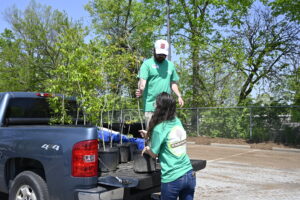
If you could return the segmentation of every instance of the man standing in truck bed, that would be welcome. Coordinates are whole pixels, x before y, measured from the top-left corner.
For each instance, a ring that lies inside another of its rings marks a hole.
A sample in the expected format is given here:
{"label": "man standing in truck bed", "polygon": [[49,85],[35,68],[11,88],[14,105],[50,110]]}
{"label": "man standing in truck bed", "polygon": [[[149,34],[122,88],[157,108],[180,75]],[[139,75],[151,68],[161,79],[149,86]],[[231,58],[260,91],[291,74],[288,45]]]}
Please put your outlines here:
{"label": "man standing in truck bed", "polygon": [[145,119],[146,127],[148,127],[149,122],[155,109],[155,102],[157,95],[163,92],[171,93],[171,89],[178,97],[178,102],[181,107],[184,105],[184,102],[179,91],[177,83],[179,79],[179,77],[176,71],[174,64],[170,61],[166,59],[168,53],[169,45],[166,40],[158,40],[155,42],[154,53],[154,57],[148,59],[144,61],[140,69],[139,76],[138,88],[136,92],[137,97],[143,96],[143,107],[145,114]]}

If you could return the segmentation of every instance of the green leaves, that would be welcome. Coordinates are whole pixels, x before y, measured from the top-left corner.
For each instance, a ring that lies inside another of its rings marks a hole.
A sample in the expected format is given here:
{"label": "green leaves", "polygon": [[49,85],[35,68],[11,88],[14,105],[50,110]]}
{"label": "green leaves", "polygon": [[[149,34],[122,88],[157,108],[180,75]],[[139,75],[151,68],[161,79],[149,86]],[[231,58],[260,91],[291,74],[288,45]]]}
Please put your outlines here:
{"label": "green leaves", "polygon": [[300,19],[300,15],[299,11],[300,7],[300,3],[299,1],[291,0],[274,0],[276,1],[271,1],[269,4],[272,8],[274,15],[278,16],[279,15],[285,15],[292,21],[296,21],[299,25]]}
{"label": "green leaves", "polygon": [[[12,26],[12,30],[5,30],[0,36],[0,91],[48,91],[79,97],[81,109],[91,116],[100,111],[118,108],[136,108],[134,95],[137,84],[137,74],[144,58],[152,56],[153,52],[153,42],[157,39],[166,38],[166,1],[144,0],[91,0],[86,7],[91,16],[93,24],[89,30],[80,23],[71,21],[66,13],[55,10],[48,6],[44,6],[32,1],[24,11],[13,8],[7,11],[6,16]],[[185,105],[189,107],[235,105],[245,105],[251,102],[251,94],[263,85],[269,89],[269,93],[288,102],[298,102],[298,91],[299,85],[295,76],[298,67],[297,60],[299,45],[299,25],[295,11],[298,4],[293,1],[262,1],[266,5],[270,4],[272,11],[267,7],[263,7],[264,12],[258,12],[251,6],[259,4],[251,0],[215,0],[211,1],[199,0],[170,0],[171,24],[170,29],[172,50],[177,52],[173,58],[181,78],[179,83],[180,89],[184,96]],[[89,31],[94,33],[96,37],[87,39]],[[278,19],[272,14],[281,15]],[[119,106],[116,102],[122,102]],[[92,116],[93,120],[98,117]]]}
{"label": "green leaves", "polygon": [[93,21],[93,26],[95,29],[97,34],[101,36],[107,44],[117,45],[117,46],[125,49],[128,51],[137,55],[150,56],[155,32],[159,31],[163,24],[163,19],[164,15],[161,15],[161,9],[157,6],[161,4],[154,1],[143,2],[135,0],[93,0],[95,1],[90,1],[86,8],[91,14]]}
{"label": "green leaves", "polygon": [[[10,49],[7,49],[0,54],[10,53],[16,59],[13,64],[13,68],[15,72],[16,79],[15,81],[21,91],[40,91],[45,89],[44,81],[51,77],[49,71],[60,65],[61,55],[59,49],[56,48],[56,43],[59,42],[59,35],[65,32],[69,28],[73,26],[73,25],[68,19],[65,13],[62,13],[56,10],[52,11],[51,7],[43,6],[32,1],[24,11],[21,11],[14,7],[6,11],[6,17],[11,24],[13,37],[10,43],[14,43],[14,51],[9,53]],[[4,72],[9,62],[5,62],[4,60],[9,60],[11,56],[3,56],[3,66]]]}

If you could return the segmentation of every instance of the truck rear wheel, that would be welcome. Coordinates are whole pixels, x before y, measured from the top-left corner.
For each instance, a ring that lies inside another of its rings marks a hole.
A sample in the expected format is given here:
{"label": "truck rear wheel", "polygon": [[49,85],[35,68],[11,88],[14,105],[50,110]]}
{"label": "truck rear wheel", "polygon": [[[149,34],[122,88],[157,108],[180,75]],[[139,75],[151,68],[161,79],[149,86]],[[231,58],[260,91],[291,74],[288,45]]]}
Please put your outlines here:
{"label": "truck rear wheel", "polygon": [[16,177],[13,181],[9,190],[9,200],[49,200],[48,190],[47,185],[43,178],[42,178],[37,174],[31,171],[25,171],[16,176]]}

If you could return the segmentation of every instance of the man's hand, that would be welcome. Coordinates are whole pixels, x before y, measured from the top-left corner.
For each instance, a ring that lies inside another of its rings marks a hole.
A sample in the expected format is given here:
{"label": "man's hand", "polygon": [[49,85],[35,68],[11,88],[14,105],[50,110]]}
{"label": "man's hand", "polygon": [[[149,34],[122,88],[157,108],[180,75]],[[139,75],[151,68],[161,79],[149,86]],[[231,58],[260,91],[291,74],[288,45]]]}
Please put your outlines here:
{"label": "man's hand", "polygon": [[178,97],[178,102],[181,108],[182,106],[183,108],[184,102],[179,91],[178,86],[176,82],[172,82],[171,84],[171,88],[173,91]]}
{"label": "man's hand", "polygon": [[136,91],[136,97],[138,97],[138,98],[142,96],[143,90],[145,89],[146,83],[147,81],[143,79],[140,78],[139,82],[138,83],[138,89]]}
{"label": "man's hand", "polygon": [[178,97],[178,102],[181,108],[182,106],[183,108],[184,102],[181,96]]}
{"label": "man's hand", "polygon": [[138,98],[142,96],[142,90],[138,89],[137,89],[135,94],[136,94],[137,99]]}

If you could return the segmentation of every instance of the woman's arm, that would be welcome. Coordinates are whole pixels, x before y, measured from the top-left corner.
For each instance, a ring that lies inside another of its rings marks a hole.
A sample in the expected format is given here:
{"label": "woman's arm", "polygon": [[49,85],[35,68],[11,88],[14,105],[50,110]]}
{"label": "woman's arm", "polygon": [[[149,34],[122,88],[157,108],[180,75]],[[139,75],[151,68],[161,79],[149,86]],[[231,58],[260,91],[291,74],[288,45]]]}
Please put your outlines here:
{"label": "woman's arm", "polygon": [[145,153],[149,154],[152,158],[156,158],[158,155],[153,153],[150,148],[149,146],[145,146],[143,150],[142,151],[142,155]]}

